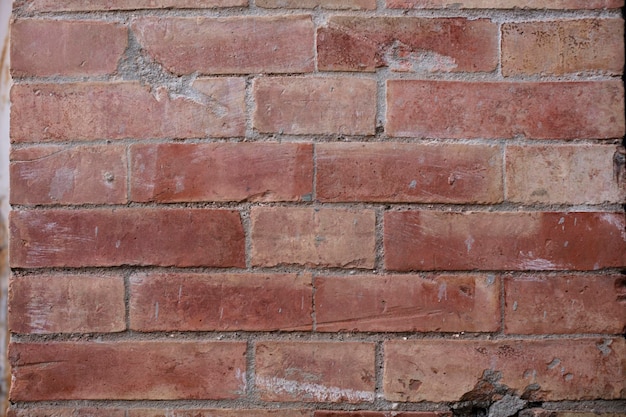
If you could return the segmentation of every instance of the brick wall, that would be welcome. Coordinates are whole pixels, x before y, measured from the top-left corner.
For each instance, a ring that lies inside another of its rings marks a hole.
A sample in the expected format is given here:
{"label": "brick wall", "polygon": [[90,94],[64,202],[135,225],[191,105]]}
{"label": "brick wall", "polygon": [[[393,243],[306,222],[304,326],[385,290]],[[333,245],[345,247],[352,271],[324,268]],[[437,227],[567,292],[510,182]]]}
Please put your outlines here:
{"label": "brick wall", "polygon": [[626,266],[625,192],[624,137],[624,26],[621,0],[17,0],[12,29],[11,226],[10,358],[12,373],[10,416],[209,417],[380,417],[491,416],[582,417],[598,411],[606,417],[626,416],[626,279],[620,269]]}

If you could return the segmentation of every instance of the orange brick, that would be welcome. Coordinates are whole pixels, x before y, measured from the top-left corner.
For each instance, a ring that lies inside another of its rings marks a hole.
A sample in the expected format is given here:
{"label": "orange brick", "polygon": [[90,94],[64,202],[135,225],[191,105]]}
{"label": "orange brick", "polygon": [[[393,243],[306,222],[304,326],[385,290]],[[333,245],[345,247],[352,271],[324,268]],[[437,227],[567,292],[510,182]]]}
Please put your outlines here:
{"label": "orange brick", "polygon": [[528,9],[532,8],[539,9],[589,9],[618,8],[624,5],[624,0],[386,0],[386,4],[388,8],[453,8],[504,9],[521,8]]}
{"label": "orange brick", "polygon": [[355,10],[376,10],[376,0],[256,0],[255,3],[257,7],[277,9],[292,8],[301,8],[312,9],[318,7],[326,9]]}
{"label": "orange brick", "polygon": [[34,11],[86,11],[109,10],[125,10],[148,9],[179,8],[214,8],[229,7],[248,6],[248,0],[142,0],[133,0],[131,3],[127,0],[90,0],[86,2],[85,0],[65,0],[62,2],[55,0],[31,0],[27,6],[27,10]]}

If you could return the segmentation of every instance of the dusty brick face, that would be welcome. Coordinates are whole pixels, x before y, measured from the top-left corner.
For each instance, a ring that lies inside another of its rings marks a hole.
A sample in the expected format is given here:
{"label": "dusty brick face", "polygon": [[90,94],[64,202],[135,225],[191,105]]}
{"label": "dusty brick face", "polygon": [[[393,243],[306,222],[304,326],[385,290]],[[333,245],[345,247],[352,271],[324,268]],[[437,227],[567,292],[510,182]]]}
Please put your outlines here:
{"label": "dusty brick face", "polygon": [[567,213],[551,212],[471,212],[463,213],[428,211],[397,211],[385,213],[384,228],[385,266],[392,270],[470,270],[474,269],[491,270],[590,270],[608,267],[620,267],[626,264],[626,246],[625,221],[623,213],[574,212]]}
{"label": "dusty brick face", "polygon": [[316,277],[315,309],[316,313],[316,330],[324,332],[350,331],[381,332],[399,331],[406,332],[490,332],[497,331],[500,326],[500,297],[499,280],[493,275],[475,275],[408,276],[404,275],[376,276],[344,276]]}
{"label": "dusty brick face", "polygon": [[80,146],[71,148],[59,146],[43,146],[15,149],[11,151],[10,173],[11,177],[10,200],[12,204],[123,204],[127,202],[127,171],[126,148],[122,146],[112,146]]}
{"label": "dusty brick face", "polygon": [[516,145],[506,147],[506,185],[508,201],[531,204],[535,203],[556,204],[597,204],[622,202],[626,197],[626,188],[615,180],[615,173],[613,167],[613,159],[617,148],[612,145],[555,145],[548,146]]}
{"label": "dusty brick face", "polygon": [[335,16],[328,20],[328,24],[318,30],[317,50],[320,70],[350,71],[373,71],[377,68],[385,66],[396,71],[435,72],[489,72],[495,70],[498,60],[498,28],[496,24],[486,19],[470,20],[462,18],[441,18],[437,19],[405,17],[387,17],[375,18],[367,17]]}
{"label": "dusty brick face", "polygon": [[13,211],[11,215],[11,266],[19,268],[107,266],[134,265],[245,267],[244,252],[244,234],[239,213],[231,210],[187,209],[120,208],[120,209]]}
{"label": "dusty brick face", "polygon": [[577,333],[616,334],[622,333],[626,327],[626,279],[621,275],[574,275],[570,274],[548,275],[533,274],[516,277],[506,277],[504,282],[505,296],[505,332],[513,334]]}
{"label": "dusty brick face", "polygon": [[171,72],[178,74],[186,74],[197,72],[204,74],[290,73],[306,72],[314,70],[314,28],[310,15],[294,16],[211,18],[156,18],[150,17],[138,18],[132,23],[132,28],[142,46],[158,62]]}
{"label": "dusty brick face", "polygon": [[137,82],[93,82],[62,84],[19,84],[12,87],[11,138],[13,142],[30,142],[107,139],[192,138],[212,136],[219,137],[241,136],[245,133],[244,100],[245,80],[235,78],[197,79],[190,88],[189,97],[178,94],[170,97],[165,87],[155,88],[152,95],[148,88]]}
{"label": "dusty brick face", "polygon": [[621,138],[624,134],[624,89],[621,81],[585,82],[480,82],[446,81],[390,80],[387,84],[387,122],[386,131],[390,136],[438,138],[511,138],[520,136],[536,139],[587,139]]}
{"label": "dusty brick face", "polygon": [[367,79],[345,78],[315,78],[271,77],[254,79],[253,90],[255,105],[253,117],[253,127],[264,133],[279,133],[300,135],[317,134],[373,135],[375,130],[376,102],[372,98],[376,96],[376,81]]}
{"label": "dusty brick face", "polygon": [[252,264],[256,266],[272,266],[294,264],[298,265],[352,268],[370,268],[374,267],[375,249],[375,216],[373,210],[354,210],[322,208],[318,209],[306,208],[254,207],[251,212]]}
{"label": "dusty brick face", "polygon": [[131,146],[131,200],[136,201],[180,202],[193,201],[297,201],[311,197],[313,181],[313,149],[311,144],[243,143],[206,144],[145,144]]}
{"label": "dusty brick face", "polygon": [[362,342],[261,342],[256,344],[256,373],[255,384],[263,401],[291,401],[361,403],[374,401],[375,376],[374,369],[374,344]]}
{"label": "dusty brick face", "polygon": [[343,201],[416,202],[433,203],[496,203],[503,200],[502,169],[501,149],[495,146],[452,144],[358,143],[324,143],[316,146],[317,179],[316,183],[317,197],[320,201],[338,202]]}
{"label": "dusty brick face", "polygon": [[116,71],[117,64],[126,48],[128,40],[127,29],[122,25],[102,22],[25,19],[19,19],[12,23],[11,46],[11,65],[13,77],[30,76],[51,76],[55,75],[74,76],[90,76],[110,74]]}
{"label": "dusty brick face", "polygon": [[152,399],[157,400],[196,399],[235,399],[241,397],[245,390],[245,342],[213,342],[195,341],[187,342],[162,340],[158,341],[108,342],[74,342],[14,343],[9,347],[13,381],[9,397],[14,401],[37,401],[82,399],[95,400],[113,399],[126,400]]}
{"label": "dusty brick face", "polygon": [[310,417],[310,411],[293,409],[268,410],[234,409],[194,409],[190,410],[174,409],[140,409],[132,410],[128,410],[127,417],[218,417]]}
{"label": "dusty brick face", "polygon": [[559,75],[577,72],[594,71],[612,74],[621,74],[624,66],[624,21],[620,19],[581,19],[583,20],[516,23],[505,23],[502,28],[502,71],[505,76],[540,74]]}
{"label": "dusty brick face", "polygon": [[107,276],[68,275],[47,274],[42,276],[15,276],[10,279],[9,302],[9,330],[15,333],[60,333],[119,332],[126,330],[125,315],[125,293],[123,277],[118,275]]}
{"label": "dusty brick face", "polygon": [[391,0],[386,0],[386,6],[389,8],[472,8],[485,9],[498,8],[509,9],[513,8],[536,9],[589,9],[618,8],[624,5],[624,0],[494,0]]}
{"label": "dusty brick face", "polygon": [[131,2],[127,0],[92,0],[88,1],[80,0],[68,0],[61,2],[54,0],[26,0],[26,9],[32,11],[95,11],[118,10],[153,9],[176,8],[216,8],[227,7],[248,6],[248,0],[144,0],[135,0]]}
{"label": "dusty brick face", "polygon": [[140,331],[232,331],[236,330],[259,331],[286,330],[312,330],[312,291],[310,275],[282,274],[210,274],[140,273],[130,277],[130,325],[132,329]]}
{"label": "dusty brick face", "polygon": [[119,409],[113,409],[100,407],[96,408],[51,408],[41,407],[43,408],[13,409],[9,409],[8,412],[7,417],[126,417],[125,410]]}
{"label": "dusty brick face", "polygon": [[527,398],[537,401],[545,400],[549,401],[591,399],[619,399],[623,388],[626,347],[623,338],[610,339],[588,338],[590,339],[474,341],[434,340],[394,341],[385,342],[384,396],[391,401],[459,401],[464,395],[469,398],[480,393],[486,387],[489,395],[489,384],[493,387],[504,386]]}
{"label": "dusty brick face", "polygon": [[255,3],[257,7],[277,9],[282,8],[301,8],[312,9],[318,7],[327,9],[352,10],[376,10],[376,0],[257,0]]}

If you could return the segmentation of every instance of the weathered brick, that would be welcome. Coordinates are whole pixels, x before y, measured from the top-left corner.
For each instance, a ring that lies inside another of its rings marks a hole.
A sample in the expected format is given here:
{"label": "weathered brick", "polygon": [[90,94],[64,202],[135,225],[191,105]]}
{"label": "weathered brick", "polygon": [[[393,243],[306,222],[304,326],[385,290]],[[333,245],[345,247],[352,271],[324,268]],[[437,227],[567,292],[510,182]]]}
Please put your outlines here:
{"label": "weathered brick", "polygon": [[623,267],[626,263],[626,238],[624,213],[598,212],[444,212],[431,211],[395,211],[385,213],[384,228],[385,265],[392,270],[552,270],[592,270],[610,267]]}
{"label": "weathered brick", "polygon": [[498,25],[487,19],[470,20],[463,18],[377,17],[334,16],[329,19],[327,26],[319,28],[317,44],[319,65],[320,70],[353,71],[374,71],[376,68],[386,66],[395,71],[434,72],[462,72],[495,71],[498,61]]}
{"label": "weathered brick", "polygon": [[591,9],[618,8],[624,5],[624,0],[386,0],[386,4],[388,8],[467,8],[490,9],[532,8],[539,9]]}
{"label": "weathered brick", "polygon": [[244,234],[239,213],[235,211],[204,209],[180,209],[124,208],[119,209],[15,211],[11,212],[11,266],[16,267],[69,267],[139,265],[245,267],[244,252]]}
{"label": "weathered brick", "polygon": [[260,331],[283,330],[312,330],[312,292],[310,275],[280,274],[212,274],[140,273],[130,277],[130,325],[132,329],[140,331],[202,331],[219,330],[228,331],[239,330]]}
{"label": "weathered brick", "polygon": [[626,200],[626,188],[616,181],[613,169],[613,158],[617,148],[612,145],[555,145],[546,146],[506,146],[506,199],[511,202],[558,204],[589,204],[618,203]]}
{"label": "weathered brick", "polygon": [[125,318],[125,293],[123,277],[118,275],[108,276],[68,275],[49,274],[42,276],[12,277],[10,281],[9,298],[9,330],[14,333],[77,333],[100,332],[118,332],[126,329]]}
{"label": "weathered brick", "polygon": [[373,135],[375,131],[376,101],[376,80],[349,78],[312,78],[272,77],[255,79],[253,86],[255,105],[253,120],[254,127],[264,133],[313,134]]}
{"label": "weathered brick", "polygon": [[117,65],[126,48],[128,40],[127,30],[124,26],[114,23],[87,21],[72,21],[29,19],[18,19],[12,23],[11,44],[11,70],[13,77],[30,76],[51,76],[55,75],[74,76],[88,76],[110,74],[116,71]]}
{"label": "weathered brick", "polygon": [[595,411],[593,412],[580,412],[560,411],[548,410],[540,408],[532,408],[520,411],[519,417],[626,417],[626,413],[615,413]]}
{"label": "weathered brick", "polygon": [[514,276],[505,277],[505,332],[514,334],[571,333],[623,333],[626,328],[626,278],[621,275],[534,275]]}
{"label": "weathered brick", "polygon": [[11,137],[13,142],[28,142],[135,138],[139,139],[160,138],[190,138],[243,136],[245,132],[245,81],[237,78],[221,78],[217,79],[197,79],[186,94],[174,93],[169,97],[166,86],[155,86],[151,94],[150,89],[137,82],[95,82],[60,84],[15,84],[12,89]]}
{"label": "weathered brick", "polygon": [[625,133],[624,110],[624,89],[621,81],[547,82],[489,82],[390,80],[387,84],[387,132],[390,136],[440,138],[512,138],[518,136],[539,139],[586,139],[621,138]]}
{"label": "weathered brick", "polygon": [[310,417],[310,411],[306,410],[288,409],[283,408],[271,410],[243,409],[238,408],[236,409],[157,409],[152,410],[148,409],[129,409],[127,417],[217,417]]}
{"label": "weathered brick", "polygon": [[372,10],[376,10],[376,0],[256,0],[255,3],[257,7],[270,8],[301,8],[312,9],[318,7],[326,9]]}
{"label": "weathered brick", "polygon": [[256,373],[255,384],[262,400],[269,401],[341,402],[351,403],[374,402],[375,377],[374,344],[362,342],[261,342],[256,344]]}
{"label": "weathered brick", "polygon": [[314,411],[314,417],[452,417],[451,412],[421,412],[393,411],[391,412],[387,411],[383,412],[375,411]]}
{"label": "weathered brick", "polygon": [[314,26],[310,15],[291,15],[287,16],[255,17],[242,16],[227,18],[180,18],[142,17],[133,21],[132,28],[143,48],[158,62],[168,70],[176,74],[187,74],[197,72],[204,74],[289,73],[308,72],[314,70]]}
{"label": "weathered brick", "polygon": [[359,143],[325,143],[316,145],[317,177],[316,183],[317,197],[320,201],[354,201],[448,203],[497,203],[503,200],[502,167],[501,149],[497,146],[454,144]]}
{"label": "weathered brick", "polygon": [[313,150],[311,144],[275,143],[212,143],[208,144],[145,144],[131,146],[131,200],[136,201],[181,202],[192,201],[295,201],[311,198],[313,179]]}
{"label": "weathered brick", "polygon": [[47,407],[20,409],[9,409],[8,412],[7,417],[126,417],[125,410],[120,409],[105,408],[101,406],[97,408],[51,408]]}
{"label": "weathered brick", "polygon": [[624,66],[624,21],[620,19],[583,19],[579,20],[505,23],[502,28],[502,74],[507,76],[539,74],[558,75],[577,72],[597,71],[612,74],[621,74]]}
{"label": "weathered brick", "polygon": [[374,267],[375,249],[375,213],[371,210],[330,209],[263,207],[254,207],[251,212],[252,264],[256,266],[272,266],[292,264],[315,266],[354,268],[370,268]]}
{"label": "weathered brick", "polygon": [[30,11],[86,11],[109,10],[126,10],[149,9],[178,8],[213,8],[247,6],[249,0],[142,0],[134,0],[130,2],[127,0],[64,0],[62,3],[57,0],[27,0],[26,9]]}
{"label": "weathered brick", "polygon": [[624,359],[626,355],[626,348],[624,339],[581,339],[476,341],[472,340],[435,340],[389,341],[384,346],[385,362],[383,382],[385,398],[391,401],[457,401],[463,398],[483,398],[495,393],[495,388],[515,390],[516,394],[535,401],[545,400],[620,399],[624,388]]}
{"label": "weathered brick", "polygon": [[325,332],[348,331],[381,332],[399,331],[414,332],[492,332],[500,329],[500,284],[494,275],[454,275],[422,276],[412,275],[315,277],[315,292],[316,330]]}
{"label": "weathered brick", "polygon": [[155,400],[198,399],[234,399],[242,397],[245,391],[245,356],[246,342],[180,341],[159,340],[153,341],[13,343],[10,347],[10,358],[12,369],[12,381],[10,395],[11,401],[88,400],[103,400],[107,399],[130,400],[150,399]]}
{"label": "weathered brick", "polygon": [[127,202],[127,171],[126,148],[122,146],[82,146],[74,147],[50,146],[38,146],[11,150],[10,172],[11,176],[10,198],[12,204],[123,204]]}

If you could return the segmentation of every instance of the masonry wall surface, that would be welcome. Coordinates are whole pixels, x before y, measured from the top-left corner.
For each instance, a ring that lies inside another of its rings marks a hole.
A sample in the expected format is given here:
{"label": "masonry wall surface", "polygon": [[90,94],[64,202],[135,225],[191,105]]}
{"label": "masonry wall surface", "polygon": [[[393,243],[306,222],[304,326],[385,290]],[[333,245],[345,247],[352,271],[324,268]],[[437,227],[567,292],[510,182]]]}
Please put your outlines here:
{"label": "masonry wall surface", "polygon": [[9,311],[11,380],[9,416],[342,417],[528,416],[547,417],[626,416],[626,254],[624,116],[624,25],[621,0],[89,0],[19,0],[14,3],[12,29],[10,283]]}

